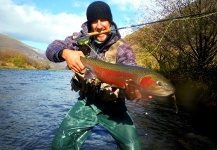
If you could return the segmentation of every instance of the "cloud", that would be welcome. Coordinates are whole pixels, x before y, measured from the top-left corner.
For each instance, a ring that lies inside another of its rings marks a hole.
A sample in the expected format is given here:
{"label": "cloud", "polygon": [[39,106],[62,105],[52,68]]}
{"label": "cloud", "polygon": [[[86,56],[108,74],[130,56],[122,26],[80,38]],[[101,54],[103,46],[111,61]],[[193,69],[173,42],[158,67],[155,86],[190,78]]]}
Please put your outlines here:
{"label": "cloud", "polygon": [[[63,6],[64,7],[63,3],[59,3],[53,2],[49,5],[52,9],[48,10],[41,8],[35,7],[31,1],[24,1],[20,3],[23,0],[0,0],[0,33],[6,34],[26,43],[31,43],[31,46],[36,46],[32,43],[38,43],[37,47],[40,45],[46,45],[56,39],[63,39],[67,36],[71,35],[75,31],[81,31],[81,25],[86,19],[85,13],[85,9],[89,4],[90,1],[84,0],[85,1],[74,0],[70,2],[71,6],[68,9],[64,9],[64,12],[60,13]],[[143,9],[145,5],[149,5],[152,0],[147,1],[149,2],[144,2],[144,0],[139,0],[135,1],[129,0],[110,0],[106,2],[111,6],[111,8],[114,10],[116,22],[118,25],[118,27],[123,27],[138,23],[137,15],[136,13],[138,12],[144,16]],[[126,35],[132,33],[133,29],[125,29],[120,31],[123,38]],[[51,13],[51,10],[57,10],[52,8],[56,8],[59,10],[54,14]],[[74,14],[68,13],[71,7],[73,8]],[[19,5],[13,1],[18,1]],[[142,8],[142,11],[138,11],[138,10]],[[46,49],[45,46],[41,49]],[[124,13],[119,13],[122,11]]]}
{"label": "cloud", "polygon": [[0,32],[3,33],[11,35],[16,38],[20,40],[25,40],[38,42],[47,43],[52,41],[55,39],[62,39],[71,34],[71,30],[78,31],[81,29],[81,25],[86,19],[84,14],[79,15],[62,13],[54,15],[50,13],[45,11],[41,11],[37,10],[34,6],[30,5],[18,5],[14,4],[11,0],[5,0],[4,2],[0,0]]}
{"label": "cloud", "polygon": [[109,3],[112,4],[117,5],[120,9],[125,11],[126,10],[134,11],[138,11],[138,9],[145,7],[149,7],[147,6],[151,7],[153,4],[153,0],[148,0],[150,1],[144,0],[134,0],[136,1],[130,0],[109,0]]}

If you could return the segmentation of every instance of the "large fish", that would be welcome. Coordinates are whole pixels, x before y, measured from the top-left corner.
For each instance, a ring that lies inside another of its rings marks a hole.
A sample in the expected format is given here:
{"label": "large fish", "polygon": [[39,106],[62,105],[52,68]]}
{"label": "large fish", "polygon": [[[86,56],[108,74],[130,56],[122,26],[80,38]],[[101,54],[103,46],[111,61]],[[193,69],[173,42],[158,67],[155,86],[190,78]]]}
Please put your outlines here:
{"label": "large fish", "polygon": [[164,77],[158,73],[150,69],[142,67],[129,65],[119,64],[114,64],[106,62],[96,59],[84,57],[81,57],[81,61],[85,67],[89,69],[96,77],[97,78],[106,83],[114,85],[120,88],[125,88],[126,80],[132,79],[131,80],[133,81],[129,83],[134,85],[131,86],[135,86],[141,90],[143,96],[148,96],[146,95],[153,96],[169,96],[174,95],[174,88],[170,82]]}

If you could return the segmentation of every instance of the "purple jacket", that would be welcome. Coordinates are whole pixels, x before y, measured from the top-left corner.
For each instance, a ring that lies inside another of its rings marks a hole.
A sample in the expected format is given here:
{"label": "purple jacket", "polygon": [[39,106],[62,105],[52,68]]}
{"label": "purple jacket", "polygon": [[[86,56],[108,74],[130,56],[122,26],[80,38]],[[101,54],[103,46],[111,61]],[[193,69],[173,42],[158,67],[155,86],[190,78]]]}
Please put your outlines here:
{"label": "purple jacket", "polygon": [[[86,34],[92,31],[89,29],[88,31],[87,22],[86,22],[81,25],[82,29],[80,32],[76,32],[72,34],[72,35],[65,38],[65,40],[56,40],[49,44],[46,51],[46,56],[50,61],[55,62],[61,62],[65,60],[60,55],[62,51],[62,50],[66,49],[79,50],[79,46],[76,40],[73,39],[73,36],[78,36],[82,34]],[[95,51],[99,57],[103,59],[105,57],[105,53],[109,48],[109,47],[121,38],[121,36],[117,29],[116,23],[112,22],[111,29],[112,31],[107,39],[104,43],[99,46],[94,40],[94,37],[90,37],[90,45]],[[135,56],[133,51],[131,47],[126,43],[125,43],[121,45],[120,45],[117,51],[117,63],[120,63],[132,65],[136,65]],[[95,53],[91,51],[90,53],[90,57],[94,58],[98,58],[97,57]]]}

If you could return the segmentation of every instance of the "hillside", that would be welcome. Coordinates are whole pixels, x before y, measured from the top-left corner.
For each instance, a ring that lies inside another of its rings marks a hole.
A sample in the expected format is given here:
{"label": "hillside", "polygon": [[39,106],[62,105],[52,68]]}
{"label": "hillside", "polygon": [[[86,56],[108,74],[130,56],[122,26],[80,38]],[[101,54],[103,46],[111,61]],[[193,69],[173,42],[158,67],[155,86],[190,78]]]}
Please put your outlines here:
{"label": "hillside", "polygon": [[32,59],[38,62],[43,64],[48,62],[52,69],[64,69],[66,65],[66,63],[53,63],[49,61],[48,60],[45,55],[45,52],[43,51],[29,46],[14,38],[7,35],[3,34],[0,33],[0,52],[7,51],[15,51],[17,52],[25,55],[31,59]]}

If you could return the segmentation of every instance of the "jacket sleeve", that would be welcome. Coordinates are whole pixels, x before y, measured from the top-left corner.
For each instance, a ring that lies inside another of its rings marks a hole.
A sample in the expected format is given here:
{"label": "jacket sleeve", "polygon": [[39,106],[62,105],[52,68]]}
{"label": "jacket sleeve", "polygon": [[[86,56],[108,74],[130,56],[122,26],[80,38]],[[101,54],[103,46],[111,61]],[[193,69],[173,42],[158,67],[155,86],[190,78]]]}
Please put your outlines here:
{"label": "jacket sleeve", "polygon": [[56,40],[49,44],[46,51],[46,56],[50,61],[55,62],[61,62],[65,60],[61,57],[62,50],[63,51],[65,49],[78,50],[78,46],[77,41],[73,39],[73,36],[78,36],[79,33],[73,33],[73,35],[71,36],[66,37],[65,40]]}
{"label": "jacket sleeve", "polygon": [[120,46],[119,47],[117,53],[117,63],[122,63],[128,65],[137,65],[135,55],[131,47],[126,43],[125,43]]}

